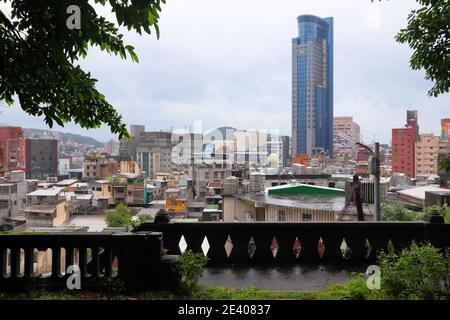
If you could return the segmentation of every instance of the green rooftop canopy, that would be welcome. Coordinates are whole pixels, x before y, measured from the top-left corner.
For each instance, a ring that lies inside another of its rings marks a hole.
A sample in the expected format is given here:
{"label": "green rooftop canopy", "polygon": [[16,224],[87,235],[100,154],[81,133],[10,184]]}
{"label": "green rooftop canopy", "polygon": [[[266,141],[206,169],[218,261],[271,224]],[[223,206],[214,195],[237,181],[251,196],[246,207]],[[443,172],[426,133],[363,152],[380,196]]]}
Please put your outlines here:
{"label": "green rooftop canopy", "polygon": [[304,184],[296,184],[294,185],[285,185],[273,187],[267,189],[269,195],[319,195],[340,196],[345,196],[345,190],[334,188],[324,187],[312,185]]}

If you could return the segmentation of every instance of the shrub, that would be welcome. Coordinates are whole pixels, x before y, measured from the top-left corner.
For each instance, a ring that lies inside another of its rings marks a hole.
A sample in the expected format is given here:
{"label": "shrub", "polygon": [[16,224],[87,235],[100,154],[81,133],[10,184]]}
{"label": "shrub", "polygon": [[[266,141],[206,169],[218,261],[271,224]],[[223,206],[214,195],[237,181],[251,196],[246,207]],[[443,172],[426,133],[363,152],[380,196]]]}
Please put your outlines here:
{"label": "shrub", "polygon": [[144,222],[149,220],[153,220],[153,217],[149,215],[141,215],[137,214],[131,218],[130,221],[130,227],[131,225],[132,229],[136,229]]}
{"label": "shrub", "polygon": [[446,202],[443,206],[439,206],[435,205],[427,207],[423,209],[424,214],[426,214],[436,211],[438,212],[444,217],[445,223],[450,223],[450,207]]}
{"label": "shrub", "polygon": [[365,300],[370,299],[372,295],[372,291],[368,289],[365,277],[365,275],[361,273],[353,273],[351,279],[343,285],[338,285],[334,284],[327,287],[324,294],[324,298],[328,300],[332,300],[336,299],[343,300]]}
{"label": "shrub", "polygon": [[106,213],[106,222],[108,227],[127,227],[131,225],[132,225],[132,217],[138,213],[135,209],[129,209],[127,205],[122,203],[120,203],[116,206],[115,210],[110,211]]}
{"label": "shrub", "polygon": [[399,254],[381,252],[378,258],[381,271],[381,291],[384,297],[388,299],[440,299],[449,297],[448,284],[444,285],[449,276],[449,259],[447,255],[443,253],[438,249],[433,247],[429,244],[422,246],[413,243],[409,248],[405,249]]}
{"label": "shrub", "polygon": [[196,288],[199,279],[203,272],[203,270],[206,265],[208,261],[207,257],[200,253],[195,253],[190,250],[186,250],[184,254],[180,256],[176,263],[176,269],[182,276],[180,285],[180,289],[184,291],[189,293]]}
{"label": "shrub", "polygon": [[384,221],[419,221],[423,220],[424,216],[424,212],[416,212],[406,209],[401,203],[397,202],[391,203],[381,203],[381,219]]}

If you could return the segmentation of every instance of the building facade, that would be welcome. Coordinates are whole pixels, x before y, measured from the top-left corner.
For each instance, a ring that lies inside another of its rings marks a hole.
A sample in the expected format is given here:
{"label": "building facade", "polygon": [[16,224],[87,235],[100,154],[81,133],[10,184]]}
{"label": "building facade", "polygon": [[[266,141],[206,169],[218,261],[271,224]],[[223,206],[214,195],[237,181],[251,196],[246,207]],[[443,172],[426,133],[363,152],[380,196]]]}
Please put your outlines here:
{"label": "building facade", "polygon": [[335,155],[348,156],[354,156],[356,153],[358,148],[355,145],[356,142],[360,142],[360,127],[357,123],[353,121],[353,117],[343,116],[341,117],[334,117],[333,124],[333,139],[334,151]]}
{"label": "building facade", "polygon": [[396,129],[392,129],[392,173],[403,173],[407,176],[412,178],[415,177],[415,150],[416,134],[414,128],[400,128]]}
{"label": "building facade", "polygon": [[58,140],[54,139],[26,139],[26,179],[44,179],[48,177],[56,177],[58,174]]}
{"label": "building facade", "polygon": [[299,36],[292,40],[292,156],[299,154],[306,154],[311,156],[323,150],[332,158],[333,154],[333,17],[323,19],[309,14],[297,17]]}
{"label": "building facade", "polygon": [[291,162],[290,151],[290,137],[288,136],[281,136],[282,150],[282,165],[283,167],[287,167],[289,166]]}
{"label": "building facade", "polygon": [[439,172],[439,164],[440,140],[441,140],[439,136],[435,136],[432,134],[422,134],[419,141],[416,142],[415,147],[415,175],[437,175]]}
{"label": "building facade", "polygon": [[141,132],[137,144],[137,159],[141,172],[145,172],[146,176],[149,177],[154,178],[157,172],[170,172],[172,168],[171,154],[172,152],[172,134],[169,132]]}
{"label": "building facade", "polygon": [[69,170],[71,169],[70,164],[71,160],[68,158],[63,158],[58,160],[58,174],[61,176],[69,175]]}
{"label": "building facade", "polygon": [[115,157],[109,157],[102,155],[88,155],[83,163],[83,179],[88,180],[102,180],[114,175],[118,173],[120,169],[120,165],[118,161]]}
{"label": "building facade", "polygon": [[445,118],[447,119],[441,119],[441,139],[444,140],[450,140],[450,118]]}
{"label": "building facade", "polygon": [[26,164],[25,163],[25,140],[23,134],[22,128],[18,127],[0,127],[0,176],[4,176],[5,173],[10,171],[24,169]]}
{"label": "building facade", "polygon": [[392,129],[392,173],[402,173],[411,178],[415,178],[415,144],[419,138],[419,128],[417,111],[413,110],[407,110],[407,120],[404,128]]}

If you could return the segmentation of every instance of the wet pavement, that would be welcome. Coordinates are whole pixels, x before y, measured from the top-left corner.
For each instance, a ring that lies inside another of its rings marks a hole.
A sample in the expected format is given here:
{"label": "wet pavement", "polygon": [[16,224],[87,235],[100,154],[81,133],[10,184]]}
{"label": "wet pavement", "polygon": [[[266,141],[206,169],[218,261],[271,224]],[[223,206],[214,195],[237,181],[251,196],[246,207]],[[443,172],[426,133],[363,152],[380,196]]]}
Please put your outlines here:
{"label": "wet pavement", "polygon": [[359,265],[325,264],[323,265],[311,264],[312,265],[304,264],[300,265],[287,265],[249,266],[235,265],[217,266],[209,267],[205,269],[200,283],[207,285],[213,285],[230,287],[239,289],[249,287],[255,287],[267,290],[280,291],[305,291],[322,289],[331,284],[343,284],[349,280],[352,272],[365,272],[367,265]]}

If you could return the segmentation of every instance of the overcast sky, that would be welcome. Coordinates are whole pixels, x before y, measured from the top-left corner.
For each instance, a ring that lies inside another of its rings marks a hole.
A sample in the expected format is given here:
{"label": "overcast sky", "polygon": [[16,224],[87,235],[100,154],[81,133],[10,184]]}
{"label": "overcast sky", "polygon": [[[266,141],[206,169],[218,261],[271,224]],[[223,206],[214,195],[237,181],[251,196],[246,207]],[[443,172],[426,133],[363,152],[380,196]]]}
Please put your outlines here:
{"label": "overcast sky", "polygon": [[[396,43],[393,36],[405,25],[408,13],[417,6],[415,0],[395,0],[372,3],[368,0],[284,0],[280,1],[258,0],[168,0],[164,6],[160,24],[161,34],[160,41],[154,36],[141,36],[124,30],[126,42],[136,47],[140,60],[138,64],[92,49],[81,65],[99,80],[97,86],[120,112],[127,124],[145,124],[148,130],[188,128],[196,121],[202,121],[204,130],[226,125],[247,129],[279,130],[282,134],[291,134],[291,38],[297,36],[297,15],[312,14],[322,17],[332,16],[335,20],[334,69],[334,116],[352,116],[360,124],[363,140],[368,143],[377,140],[387,144],[391,138],[391,128],[404,126],[407,109],[418,109],[420,131],[439,134],[440,118],[450,117],[450,94],[443,95],[438,98],[428,98],[427,92],[433,84],[424,80],[424,71],[410,71],[409,62],[411,51],[407,46]],[[31,117],[22,112],[18,105],[0,114],[0,123],[35,128],[47,128],[41,119]],[[68,124],[65,128],[54,127],[58,130],[88,135],[104,141],[114,137],[107,127],[88,131]]]}

